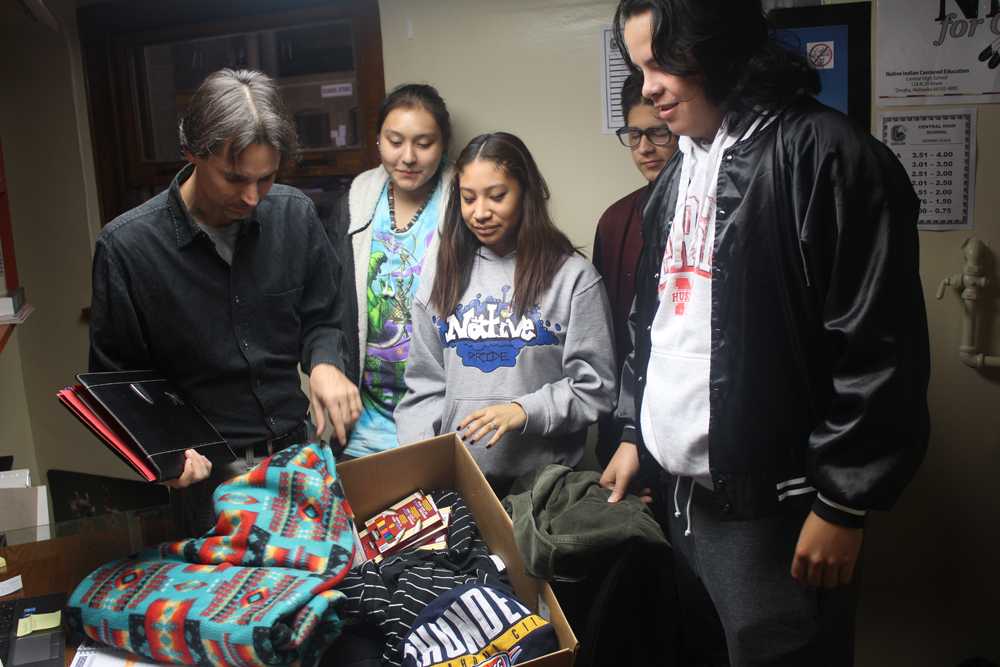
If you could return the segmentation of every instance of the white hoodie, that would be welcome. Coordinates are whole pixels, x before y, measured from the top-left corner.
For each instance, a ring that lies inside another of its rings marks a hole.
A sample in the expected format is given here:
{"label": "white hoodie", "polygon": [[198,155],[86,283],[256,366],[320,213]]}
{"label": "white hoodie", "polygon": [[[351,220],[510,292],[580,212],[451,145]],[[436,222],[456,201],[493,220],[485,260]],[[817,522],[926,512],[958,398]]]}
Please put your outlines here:
{"label": "white hoodie", "polygon": [[[696,478],[711,487],[708,454],[712,284],[716,219],[716,192],[720,167],[724,154],[741,137],[729,133],[724,122],[710,144],[698,142],[686,136],[679,137],[679,149],[683,155],[677,202],[669,237],[662,261],[658,288],[660,301],[651,329],[651,350],[640,422],[641,432],[647,447],[660,466],[675,475]],[[742,137],[747,138],[761,125],[759,120]]]}

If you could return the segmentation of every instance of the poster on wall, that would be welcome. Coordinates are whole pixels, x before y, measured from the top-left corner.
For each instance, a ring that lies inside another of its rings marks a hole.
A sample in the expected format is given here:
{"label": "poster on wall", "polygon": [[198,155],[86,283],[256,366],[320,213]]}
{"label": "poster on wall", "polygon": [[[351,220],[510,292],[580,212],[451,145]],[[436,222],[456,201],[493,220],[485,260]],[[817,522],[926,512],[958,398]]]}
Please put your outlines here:
{"label": "poster on wall", "polygon": [[621,88],[630,72],[629,67],[622,52],[618,47],[611,27],[607,27],[602,30],[601,36],[602,42],[601,48],[602,66],[602,95],[603,99],[602,116],[602,133],[611,134],[626,124],[621,111]]}
{"label": "poster on wall", "polygon": [[921,203],[918,228],[922,230],[956,230],[973,228],[972,209],[975,190],[976,112],[974,108],[933,111],[887,113],[881,114],[881,139],[896,155],[907,171]]}
{"label": "poster on wall", "polygon": [[1000,102],[1000,0],[880,0],[877,4],[877,97],[880,105],[981,103]]}

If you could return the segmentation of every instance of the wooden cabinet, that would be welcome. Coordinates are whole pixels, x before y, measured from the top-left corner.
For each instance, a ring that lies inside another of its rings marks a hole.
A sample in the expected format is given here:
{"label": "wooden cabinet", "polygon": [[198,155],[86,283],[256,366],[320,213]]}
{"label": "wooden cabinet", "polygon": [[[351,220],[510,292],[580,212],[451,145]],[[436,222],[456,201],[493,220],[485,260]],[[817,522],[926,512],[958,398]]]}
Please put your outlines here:
{"label": "wooden cabinet", "polygon": [[378,163],[374,143],[377,108],[385,93],[377,0],[244,0],[240,2],[129,0],[86,5],[77,11],[86,80],[102,216],[104,222],[141,203],[166,187],[183,164],[177,140],[177,121],[195,89],[208,74],[223,67],[259,69],[275,78],[297,129],[302,150],[301,160],[283,171],[278,180],[311,190],[335,190],[355,175]]}

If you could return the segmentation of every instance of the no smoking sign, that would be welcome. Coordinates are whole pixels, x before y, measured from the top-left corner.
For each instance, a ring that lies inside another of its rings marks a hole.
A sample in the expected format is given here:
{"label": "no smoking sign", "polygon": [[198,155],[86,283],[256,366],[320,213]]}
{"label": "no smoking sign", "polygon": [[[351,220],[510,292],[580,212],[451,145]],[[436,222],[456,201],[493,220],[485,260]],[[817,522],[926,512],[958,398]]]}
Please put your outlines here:
{"label": "no smoking sign", "polygon": [[809,61],[814,68],[818,70],[829,69],[834,69],[835,65],[835,50],[833,41],[825,41],[821,42],[811,42],[806,44],[806,51]]}

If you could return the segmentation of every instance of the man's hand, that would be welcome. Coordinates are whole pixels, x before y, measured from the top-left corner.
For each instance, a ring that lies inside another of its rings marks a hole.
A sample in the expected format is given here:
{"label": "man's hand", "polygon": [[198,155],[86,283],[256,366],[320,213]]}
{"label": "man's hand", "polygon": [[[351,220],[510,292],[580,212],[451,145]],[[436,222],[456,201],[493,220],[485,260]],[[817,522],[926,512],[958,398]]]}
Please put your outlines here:
{"label": "man's hand", "polygon": [[331,364],[322,363],[314,366],[309,376],[310,398],[312,416],[315,422],[318,437],[322,435],[326,428],[328,415],[338,441],[343,445],[347,445],[347,433],[360,416],[362,409],[361,399],[358,389],[338,368]]}
{"label": "man's hand", "polygon": [[831,523],[810,512],[803,525],[794,554],[790,575],[799,582],[814,587],[833,588],[851,582],[863,539],[863,529],[848,528]]}
{"label": "man's hand", "polygon": [[[640,470],[638,447],[635,443],[627,442],[621,442],[618,448],[602,474],[599,481],[600,486],[613,490],[607,502],[618,502],[628,493],[630,485]],[[646,504],[651,503],[651,492],[648,488],[638,491],[639,498]]]}
{"label": "man's hand", "polygon": [[188,449],[185,453],[185,465],[182,473],[179,478],[164,482],[165,485],[173,489],[182,489],[204,480],[208,478],[212,469],[212,462],[206,457],[192,449]]}
{"label": "man's hand", "polygon": [[493,435],[485,447],[489,448],[496,444],[507,431],[521,431],[528,418],[522,406],[514,402],[510,402],[491,406],[475,411],[464,418],[458,425],[458,431],[467,431],[463,437],[473,444],[493,431]]}

